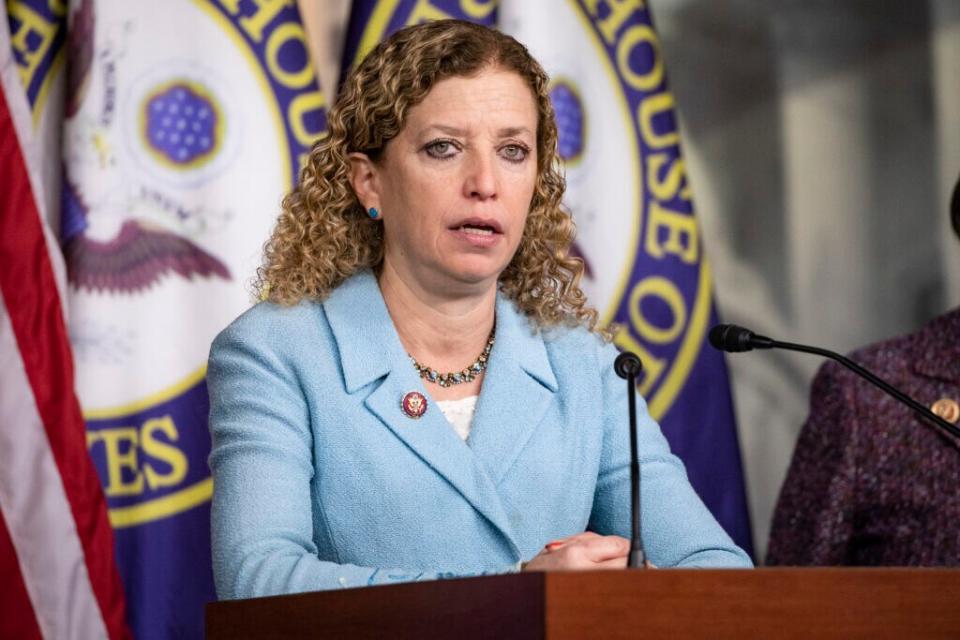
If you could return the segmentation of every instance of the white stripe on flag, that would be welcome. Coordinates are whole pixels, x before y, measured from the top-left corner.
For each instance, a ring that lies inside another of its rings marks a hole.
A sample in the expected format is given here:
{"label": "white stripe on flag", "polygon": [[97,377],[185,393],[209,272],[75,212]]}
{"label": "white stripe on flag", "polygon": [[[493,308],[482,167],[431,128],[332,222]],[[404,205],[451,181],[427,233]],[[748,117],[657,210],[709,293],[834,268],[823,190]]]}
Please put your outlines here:
{"label": "white stripe on flag", "polygon": [[39,625],[46,638],[107,638],[107,631],[92,589],[76,527],[46,435],[23,364],[4,301],[0,295],[0,426],[0,451],[15,455],[3,455],[0,464],[0,506],[18,557],[26,588],[34,607]]}

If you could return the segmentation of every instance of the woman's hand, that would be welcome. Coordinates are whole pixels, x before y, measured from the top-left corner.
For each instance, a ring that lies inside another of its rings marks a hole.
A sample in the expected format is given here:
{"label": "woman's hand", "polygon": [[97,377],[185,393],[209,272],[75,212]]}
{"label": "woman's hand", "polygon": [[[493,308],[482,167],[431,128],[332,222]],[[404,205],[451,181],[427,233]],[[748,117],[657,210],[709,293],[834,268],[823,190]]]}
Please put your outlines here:
{"label": "woman's hand", "polygon": [[544,549],[524,566],[524,571],[579,570],[620,569],[626,567],[630,544],[627,539],[614,535],[603,536],[592,532],[586,532],[563,539],[548,543]]}

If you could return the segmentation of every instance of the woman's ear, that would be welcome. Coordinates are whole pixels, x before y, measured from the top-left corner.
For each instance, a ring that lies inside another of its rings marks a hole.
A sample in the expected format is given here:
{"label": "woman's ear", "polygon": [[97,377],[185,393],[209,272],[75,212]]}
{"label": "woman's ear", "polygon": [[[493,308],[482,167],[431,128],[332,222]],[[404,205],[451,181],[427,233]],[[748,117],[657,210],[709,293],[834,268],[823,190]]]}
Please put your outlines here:
{"label": "woman's ear", "polygon": [[373,207],[380,209],[380,187],[376,165],[367,155],[361,152],[351,152],[348,156],[350,163],[350,183],[358,199],[365,209]]}

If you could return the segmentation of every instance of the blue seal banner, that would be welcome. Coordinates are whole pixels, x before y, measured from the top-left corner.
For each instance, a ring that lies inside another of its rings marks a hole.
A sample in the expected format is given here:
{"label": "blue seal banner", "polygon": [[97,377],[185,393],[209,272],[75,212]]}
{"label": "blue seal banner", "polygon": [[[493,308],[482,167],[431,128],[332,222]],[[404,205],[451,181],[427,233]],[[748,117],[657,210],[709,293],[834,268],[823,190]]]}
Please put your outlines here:
{"label": "blue seal banner", "polygon": [[251,305],[248,285],[260,261],[262,247],[313,143],[326,130],[326,98],[318,86],[296,2],[288,0],[266,2],[215,0],[168,0],[162,3],[135,3],[124,0],[76,0],[70,4],[69,73],[65,93],[62,236],[69,286],[69,327],[76,365],[78,391],[87,424],[87,445],[106,495],[127,602],[130,627],[138,638],[203,638],[204,603],[215,599],[210,550],[210,503],[213,485],[207,460],[211,448],[205,375],[209,346],[216,334]]}
{"label": "blue seal banner", "polygon": [[604,10],[595,2],[575,2],[584,27],[593,31],[592,38],[614,70],[620,93],[631,115],[630,124],[638,149],[640,171],[633,176],[640,197],[634,225],[638,229],[633,259],[620,268],[626,283],[614,298],[610,320],[620,325],[616,345],[641,355],[645,368],[640,387],[654,418],[658,420],[675,453],[684,460],[693,486],[726,530],[747,553],[752,553],[752,541],[740,453],[724,355],[707,345],[707,332],[718,320],[712,297],[712,277],[703,249],[682,154],[673,98],[668,86],[662,54],[649,8],[641,2],[631,12]]}

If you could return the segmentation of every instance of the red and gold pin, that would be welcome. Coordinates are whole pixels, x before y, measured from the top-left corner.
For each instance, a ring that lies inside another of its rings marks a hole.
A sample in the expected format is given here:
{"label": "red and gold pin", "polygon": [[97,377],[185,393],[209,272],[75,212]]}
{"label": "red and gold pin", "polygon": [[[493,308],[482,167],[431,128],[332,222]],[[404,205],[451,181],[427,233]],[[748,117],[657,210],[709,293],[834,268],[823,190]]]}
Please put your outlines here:
{"label": "red and gold pin", "polygon": [[428,404],[426,397],[421,393],[415,391],[411,391],[404,395],[401,401],[401,407],[404,413],[409,417],[413,419],[419,419],[426,412]]}
{"label": "red and gold pin", "polygon": [[955,424],[960,420],[960,406],[955,400],[948,398],[941,398],[931,405],[931,411],[948,422]]}

